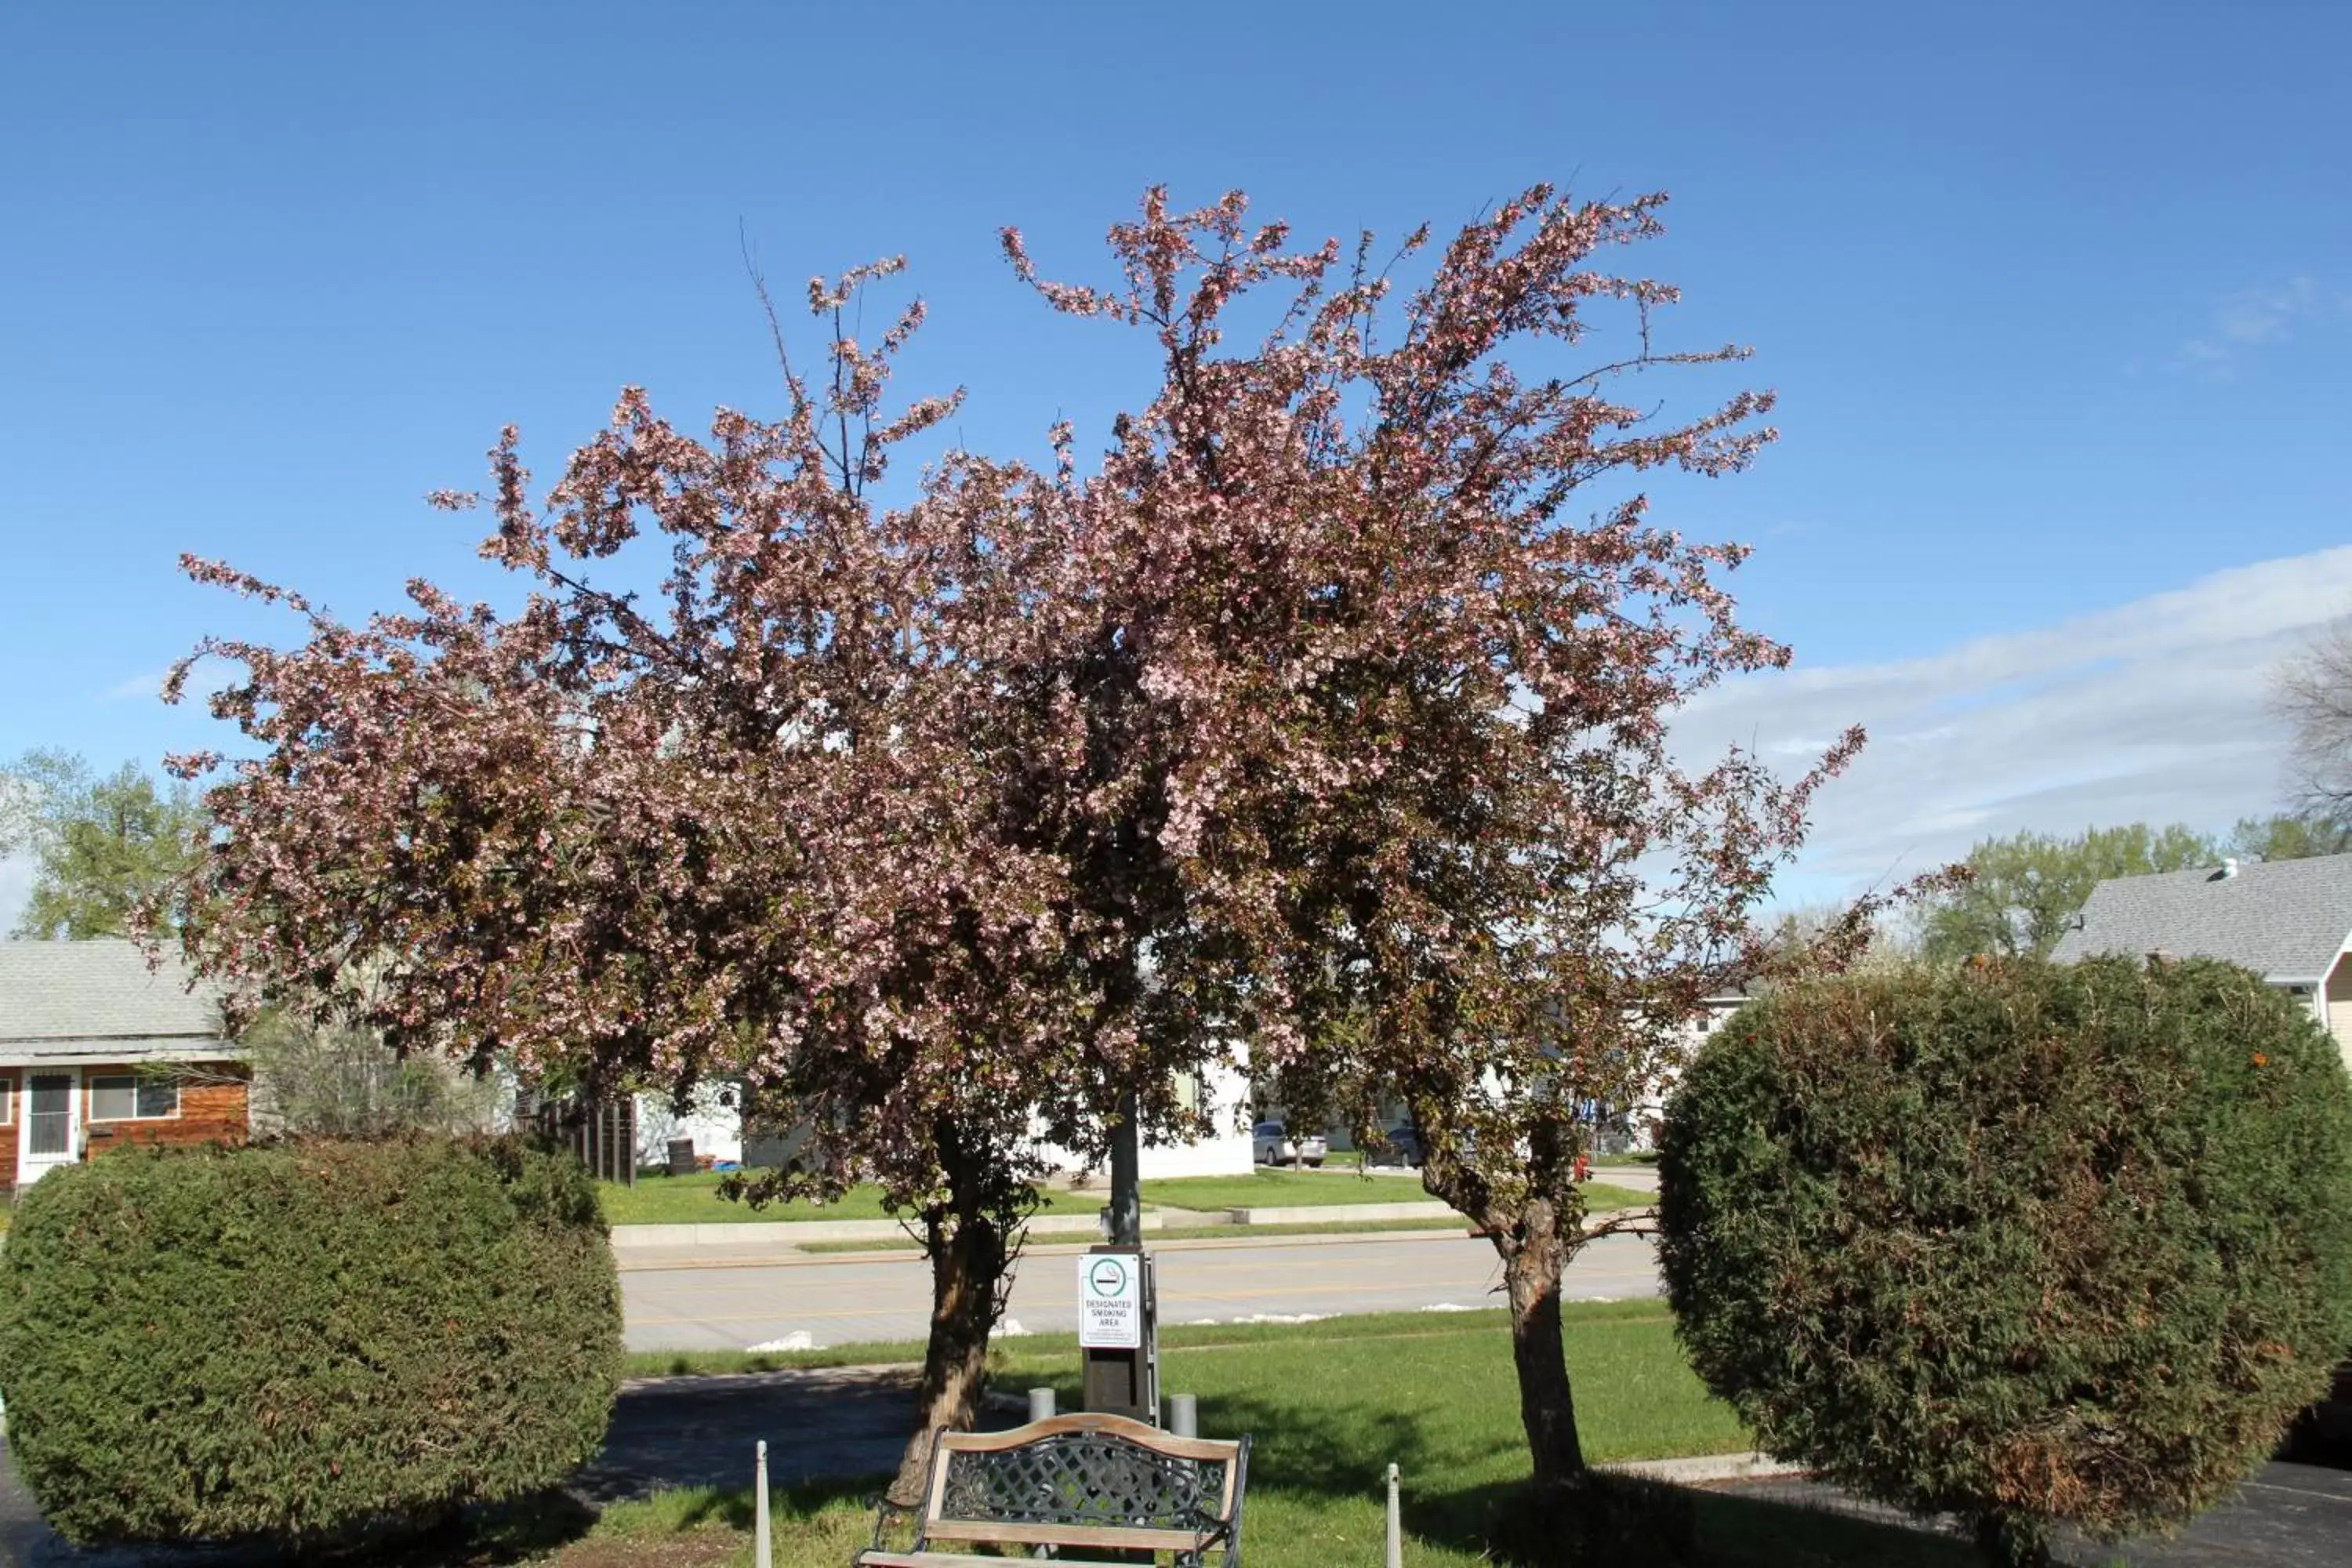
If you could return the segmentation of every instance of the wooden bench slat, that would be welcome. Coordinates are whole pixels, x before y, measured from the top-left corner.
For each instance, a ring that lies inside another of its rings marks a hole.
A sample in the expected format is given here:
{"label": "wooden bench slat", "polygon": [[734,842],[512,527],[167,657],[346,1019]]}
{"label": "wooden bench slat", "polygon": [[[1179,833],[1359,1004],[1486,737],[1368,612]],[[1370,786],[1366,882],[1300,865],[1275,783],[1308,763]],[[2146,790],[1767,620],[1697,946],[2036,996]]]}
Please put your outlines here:
{"label": "wooden bench slat", "polygon": [[[1219,1552],[1227,1565],[1238,1562],[1241,1497],[1249,1441],[1181,1438],[1125,1416],[1085,1413],[1040,1421],[1003,1433],[940,1432],[936,1436],[924,1503],[916,1512],[919,1551],[893,1552],[876,1545],[856,1553],[856,1568],[996,1568],[1022,1559],[981,1555],[973,1547],[1079,1549],[1114,1554],[1166,1552],[1191,1562]],[[971,1489],[949,1500],[950,1473],[969,1477]],[[1115,1563],[1060,1558],[1076,1568],[1119,1568]],[[935,1551],[943,1542],[964,1550]]]}
{"label": "wooden bench slat", "polygon": [[1230,1464],[1238,1453],[1239,1441],[1181,1437],[1123,1416],[1085,1414],[1053,1417],[1007,1431],[992,1433],[948,1432],[940,1441],[943,1451],[984,1453],[1014,1449],[1057,1435],[1108,1435],[1172,1458]]}
{"label": "wooden bench slat", "polygon": [[927,1521],[923,1529],[927,1538],[993,1543],[1072,1545],[1110,1548],[1128,1547],[1192,1551],[1208,1542],[1223,1539],[1223,1532],[1143,1527],[983,1521],[936,1518]]}
{"label": "wooden bench slat", "polygon": [[[1033,1560],[1005,1557],[932,1552],[900,1552],[868,1551],[860,1552],[856,1561],[859,1568],[1004,1568],[1005,1564]],[[1133,1568],[1133,1564],[1107,1563],[1064,1557],[1053,1561],[1068,1568]]]}

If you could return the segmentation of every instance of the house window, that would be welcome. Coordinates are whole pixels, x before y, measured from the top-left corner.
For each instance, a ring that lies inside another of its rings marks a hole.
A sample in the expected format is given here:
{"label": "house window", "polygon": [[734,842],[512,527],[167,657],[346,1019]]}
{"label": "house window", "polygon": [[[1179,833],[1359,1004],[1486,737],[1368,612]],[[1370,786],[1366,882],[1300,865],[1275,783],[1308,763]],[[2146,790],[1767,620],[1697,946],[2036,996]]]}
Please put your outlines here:
{"label": "house window", "polygon": [[95,1076],[90,1081],[90,1120],[95,1122],[173,1118],[179,1114],[179,1087],[176,1081],[130,1075]]}
{"label": "house window", "polygon": [[13,1076],[0,1077],[0,1125],[12,1124],[15,1121],[16,1083]]}

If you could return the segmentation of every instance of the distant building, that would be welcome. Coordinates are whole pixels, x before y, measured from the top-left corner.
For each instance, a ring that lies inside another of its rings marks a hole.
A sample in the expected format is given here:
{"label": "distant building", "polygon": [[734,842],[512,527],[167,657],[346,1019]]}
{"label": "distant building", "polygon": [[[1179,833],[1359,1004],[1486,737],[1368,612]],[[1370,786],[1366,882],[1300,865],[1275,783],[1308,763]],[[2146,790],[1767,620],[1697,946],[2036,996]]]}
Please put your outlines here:
{"label": "distant building", "polygon": [[2217,867],[2102,881],[2053,953],[2059,962],[2074,962],[2094,954],[2204,956],[2235,963],[2303,1000],[2352,1060],[2352,854],[2271,862],[2224,861]]}
{"label": "distant building", "polygon": [[[635,1098],[634,1134],[640,1165],[653,1168],[664,1163],[672,1140],[690,1140],[698,1160],[761,1168],[780,1165],[804,1143],[808,1130],[800,1126],[765,1134],[744,1129],[739,1086],[730,1081],[699,1085],[682,1115],[666,1095],[642,1094]],[[1246,1115],[1250,1086],[1244,1071],[1221,1066],[1178,1079],[1178,1100],[1189,1108],[1205,1108],[1216,1131],[1197,1140],[1145,1143],[1139,1166],[1144,1181],[1198,1175],[1248,1174],[1252,1170],[1252,1142]],[[1074,1178],[1087,1173],[1087,1164],[1073,1152],[1045,1141],[1040,1132],[1034,1150],[1055,1174]]]}
{"label": "distant building", "polygon": [[101,939],[86,942],[0,942],[0,1187],[19,1187],[116,1143],[243,1142],[250,1129],[248,1090],[240,1050],[223,1030],[217,996],[201,987],[191,993],[186,969],[172,959],[152,971],[142,952],[126,940]]}
{"label": "distant building", "polygon": [[[1215,1130],[1202,1138],[1180,1142],[1145,1142],[1139,1154],[1139,1179],[1149,1181],[1193,1176],[1250,1174],[1254,1169],[1254,1146],[1251,1134],[1251,1085],[1246,1070],[1246,1047],[1241,1047],[1241,1067],[1213,1066],[1202,1075],[1185,1075],[1177,1079],[1177,1099],[1186,1109],[1204,1110]],[[1090,1173],[1108,1182],[1107,1164],[1089,1168],[1072,1152],[1040,1139],[1035,1149],[1059,1174],[1074,1177]]]}

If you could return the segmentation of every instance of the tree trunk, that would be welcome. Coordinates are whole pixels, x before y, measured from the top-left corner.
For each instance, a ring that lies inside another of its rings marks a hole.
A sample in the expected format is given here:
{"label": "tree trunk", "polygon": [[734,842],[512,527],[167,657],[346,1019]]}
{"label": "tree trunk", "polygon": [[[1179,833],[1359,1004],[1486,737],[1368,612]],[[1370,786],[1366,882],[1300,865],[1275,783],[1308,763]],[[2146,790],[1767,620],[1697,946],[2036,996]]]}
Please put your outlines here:
{"label": "tree trunk", "polygon": [[887,1496],[892,1502],[909,1507],[919,1503],[926,1482],[935,1432],[941,1428],[970,1430],[983,1386],[990,1338],[1003,1306],[1003,1282],[1010,1262],[1009,1237],[988,1199],[987,1174],[980,1161],[962,1158],[955,1139],[940,1140],[950,1190],[946,1210],[927,1215],[928,1249],[932,1267],[933,1299],[924,1364],[918,1394],[918,1422]]}
{"label": "tree trunk", "polygon": [[1498,1249],[1502,1251],[1522,1421],[1530,1448],[1534,1483],[1539,1501],[1581,1486],[1587,1473],[1577,1427],[1571,1383],[1562,1342],[1561,1280],[1568,1252],[1560,1235],[1558,1208],[1547,1199],[1529,1203],[1514,1234],[1496,1233]]}
{"label": "tree trunk", "polygon": [[1978,1547],[1987,1563],[1995,1568],[2048,1568],[2053,1561],[2047,1521],[2029,1516],[2001,1512],[1979,1515],[1975,1522]]}

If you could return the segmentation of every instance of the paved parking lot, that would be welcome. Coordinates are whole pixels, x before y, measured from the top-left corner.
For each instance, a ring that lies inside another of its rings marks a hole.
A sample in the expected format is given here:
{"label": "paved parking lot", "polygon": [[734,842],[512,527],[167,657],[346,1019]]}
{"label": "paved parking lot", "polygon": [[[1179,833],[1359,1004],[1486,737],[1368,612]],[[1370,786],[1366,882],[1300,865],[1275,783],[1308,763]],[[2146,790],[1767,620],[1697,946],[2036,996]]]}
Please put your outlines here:
{"label": "paved parking lot", "polygon": [[[2104,1545],[2076,1538],[2061,1540],[2056,1555],[2078,1568],[2326,1568],[2352,1563],[2352,1470],[2318,1464],[2273,1461],[2249,1479],[2235,1500],[2199,1518],[2176,1539]],[[1897,1522],[1903,1518],[1894,1510],[1859,1501],[1802,1479],[1777,1478],[1717,1485],[1711,1489]]]}

